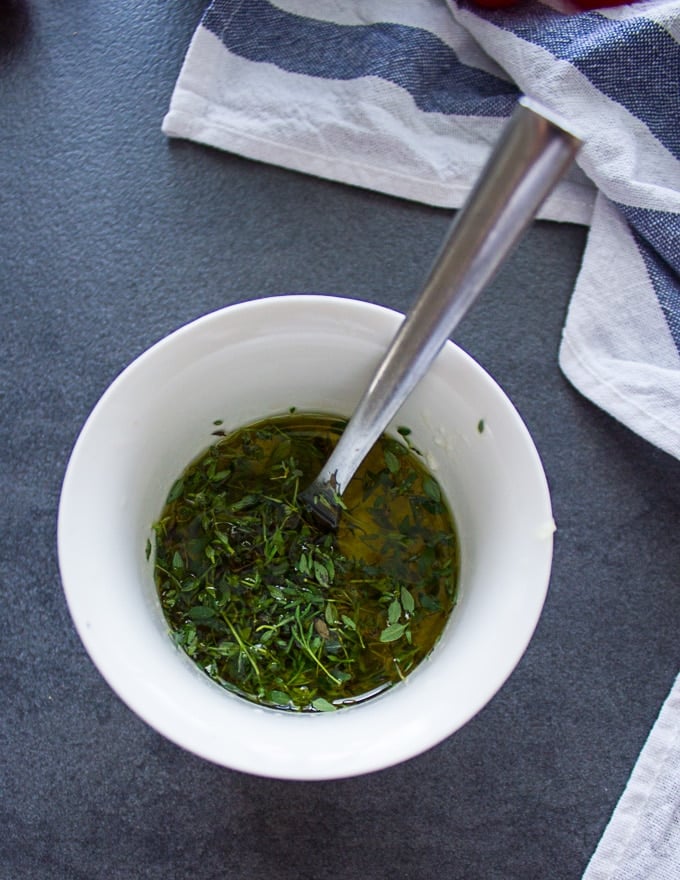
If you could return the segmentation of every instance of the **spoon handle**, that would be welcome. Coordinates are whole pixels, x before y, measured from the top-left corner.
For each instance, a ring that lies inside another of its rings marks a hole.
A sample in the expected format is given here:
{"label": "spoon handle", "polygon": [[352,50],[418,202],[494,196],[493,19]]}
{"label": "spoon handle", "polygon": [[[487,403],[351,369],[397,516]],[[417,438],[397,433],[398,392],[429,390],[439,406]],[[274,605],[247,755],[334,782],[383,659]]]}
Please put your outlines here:
{"label": "spoon handle", "polygon": [[399,328],[376,373],[314,485],[319,489],[330,483],[339,495],[344,490],[360,464],[444,345],[450,335],[526,229],[543,201],[570,165],[582,141],[550,113],[527,98],[522,98],[502,134],[467,201],[455,218],[430,272],[422,292]]}

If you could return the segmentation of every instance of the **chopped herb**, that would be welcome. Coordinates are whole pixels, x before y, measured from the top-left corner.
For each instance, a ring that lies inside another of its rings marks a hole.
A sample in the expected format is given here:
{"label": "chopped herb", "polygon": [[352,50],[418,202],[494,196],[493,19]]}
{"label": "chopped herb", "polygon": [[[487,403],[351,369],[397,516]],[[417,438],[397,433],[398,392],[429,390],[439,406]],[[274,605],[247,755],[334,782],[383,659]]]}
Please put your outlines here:
{"label": "chopped herb", "polygon": [[397,622],[400,618],[402,613],[402,609],[400,601],[398,599],[394,599],[390,604],[388,608],[387,620],[389,624],[393,624]]}
{"label": "chopped herb", "polygon": [[413,613],[415,609],[415,603],[412,595],[405,586],[402,586],[400,592],[401,604],[405,612],[409,614]]}
{"label": "chopped herb", "polygon": [[[455,530],[437,481],[425,470],[412,444],[383,436],[343,495],[343,513],[337,533],[321,531],[297,502],[298,494],[318,472],[347,422],[336,418],[300,413],[291,407],[290,414],[245,427],[217,441],[194,461],[173,485],[154,529],[156,539],[155,576],[161,603],[175,642],[212,678],[233,693],[262,704],[289,710],[332,711],[400,681],[430,652],[455,602],[458,564]],[[402,439],[411,434],[408,428],[398,429]]]}
{"label": "chopped herb", "polygon": [[485,424],[484,419],[480,419],[477,425],[477,429],[480,434],[484,432]]}
{"label": "chopped herb", "polygon": [[389,450],[385,450],[384,455],[385,462],[390,473],[394,474],[398,472],[400,467],[399,462],[395,454]]}
{"label": "chopped herb", "polygon": [[423,482],[423,488],[427,496],[433,501],[438,502],[441,500],[441,491],[438,483],[433,478],[428,476]]}
{"label": "chopped herb", "polygon": [[380,633],[380,642],[393,642],[400,638],[404,633],[406,629],[406,625],[397,623],[391,623]]}
{"label": "chopped herb", "polygon": [[337,708],[335,706],[322,697],[320,697],[313,700],[311,705],[315,709],[319,711],[333,711]]}

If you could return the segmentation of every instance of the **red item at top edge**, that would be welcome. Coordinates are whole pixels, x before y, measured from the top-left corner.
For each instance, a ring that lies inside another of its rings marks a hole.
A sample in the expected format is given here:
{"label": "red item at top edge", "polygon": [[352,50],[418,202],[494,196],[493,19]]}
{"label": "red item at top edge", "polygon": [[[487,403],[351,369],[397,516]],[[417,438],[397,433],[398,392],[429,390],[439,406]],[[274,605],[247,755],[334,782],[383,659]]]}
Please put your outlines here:
{"label": "red item at top edge", "polygon": [[[628,5],[624,0],[569,0],[569,6],[573,7],[574,11],[585,11],[617,6]],[[488,9],[505,9],[517,6],[523,5],[522,0],[473,0],[474,5]],[[628,2],[635,2],[635,0],[628,0]]]}

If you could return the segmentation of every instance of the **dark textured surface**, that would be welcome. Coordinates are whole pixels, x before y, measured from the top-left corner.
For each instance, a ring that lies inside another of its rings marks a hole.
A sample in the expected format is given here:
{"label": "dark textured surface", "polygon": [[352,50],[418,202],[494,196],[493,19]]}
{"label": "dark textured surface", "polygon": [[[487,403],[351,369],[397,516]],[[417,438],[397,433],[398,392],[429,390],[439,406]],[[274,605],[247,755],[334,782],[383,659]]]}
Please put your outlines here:
{"label": "dark textured surface", "polygon": [[370,776],[326,783],[291,783],[255,778],[211,765],[171,745],[135,717],[106,686],[80,645],[64,601],[56,564],[55,527],[60,486],[70,449],[90,409],[116,373],[153,342],[196,316],[235,301],[285,291],[335,292],[405,310],[449,222],[445,213],[270,168],[186,143],[167,143],[159,129],[180,64],[204,3],[195,0],[0,2],[0,372],[2,504],[0,686],[0,878],[4,880],[156,878],[385,878],[580,878],[680,665],[680,546],[677,540],[680,465],[629,433],[578,395],[560,375],[556,361],[561,329],[585,239],[584,229],[538,223],[456,336],[508,391],[533,432],[551,484],[558,529],[550,593],[537,633],[515,673],[494,700],[459,733],[419,758]]}

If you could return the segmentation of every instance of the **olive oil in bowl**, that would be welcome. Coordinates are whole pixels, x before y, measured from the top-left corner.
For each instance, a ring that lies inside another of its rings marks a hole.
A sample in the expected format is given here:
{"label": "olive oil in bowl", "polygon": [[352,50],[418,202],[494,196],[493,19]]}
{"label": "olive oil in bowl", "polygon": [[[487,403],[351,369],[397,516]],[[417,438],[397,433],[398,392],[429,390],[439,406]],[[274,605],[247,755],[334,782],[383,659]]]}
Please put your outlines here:
{"label": "olive oil in bowl", "polygon": [[244,427],[221,438],[191,463],[174,484],[154,529],[156,537],[154,572],[161,604],[175,641],[212,679],[236,694],[263,705],[301,711],[329,711],[365,700],[405,678],[432,650],[456,602],[459,548],[453,518],[438,484],[411,443],[407,428],[399,428],[400,439],[382,435],[343,494],[343,512],[337,532],[321,530],[297,501],[298,494],[318,472],[347,423],[343,418],[294,411]]}

